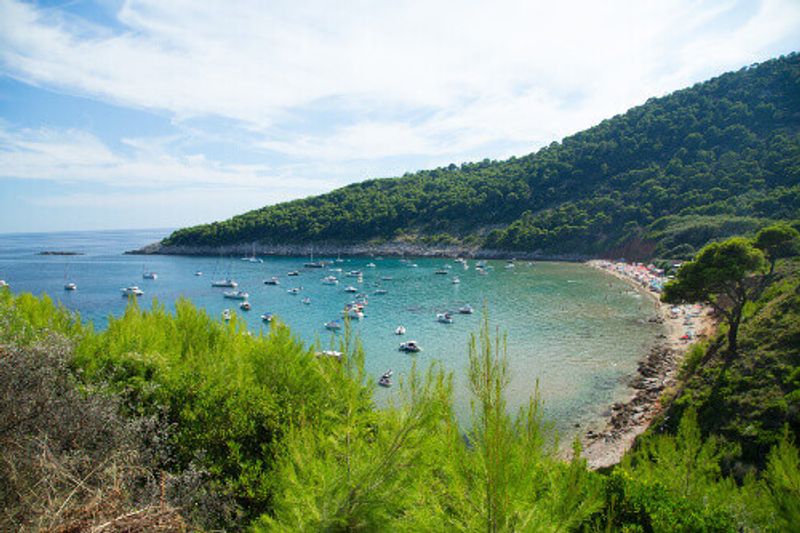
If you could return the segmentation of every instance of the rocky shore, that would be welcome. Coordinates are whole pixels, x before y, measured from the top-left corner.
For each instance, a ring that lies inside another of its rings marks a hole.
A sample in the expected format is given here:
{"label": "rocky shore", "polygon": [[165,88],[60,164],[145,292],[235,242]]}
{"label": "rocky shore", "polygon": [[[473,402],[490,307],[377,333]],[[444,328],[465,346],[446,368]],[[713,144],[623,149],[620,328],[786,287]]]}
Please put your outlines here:
{"label": "rocky shore", "polygon": [[405,256],[428,257],[456,257],[490,259],[504,259],[570,261],[574,262],[588,260],[587,256],[572,254],[555,255],[538,252],[521,252],[490,249],[464,245],[448,245],[413,243],[398,241],[376,243],[370,242],[347,244],[325,242],[302,244],[267,244],[255,242],[218,246],[202,246],[164,245],[160,243],[154,243],[137,250],[128,251],[127,254],[150,255],[248,256],[254,253],[261,256],[308,256],[312,254],[319,259],[334,258],[338,256]]}
{"label": "rocky shore", "polygon": [[[708,308],[700,306],[683,306],[679,308],[671,308],[660,303],[658,295],[644,288],[639,281],[617,271],[608,269],[603,263],[590,261],[589,265],[609,273],[633,286],[653,299],[657,315],[649,320],[664,325],[664,333],[660,334],[658,343],[638,365],[637,372],[628,382],[632,394],[627,400],[615,403],[607,417],[597,428],[589,430],[583,438],[584,454],[590,468],[596,469],[608,467],[618,463],[633,444],[637,436],[644,432],[663,408],[660,401],[663,391],[676,385],[677,370],[690,343],[685,334],[688,320],[697,331],[698,339],[713,334],[715,323]],[[676,314],[675,309],[681,309]]]}

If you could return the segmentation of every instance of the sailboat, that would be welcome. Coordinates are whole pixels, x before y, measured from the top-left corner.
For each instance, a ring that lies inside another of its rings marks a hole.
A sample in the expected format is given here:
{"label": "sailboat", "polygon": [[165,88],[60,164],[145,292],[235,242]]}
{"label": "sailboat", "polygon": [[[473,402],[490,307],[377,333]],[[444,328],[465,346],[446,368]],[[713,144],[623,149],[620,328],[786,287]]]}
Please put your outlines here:
{"label": "sailboat", "polygon": [[255,245],[253,242],[252,248],[252,252],[250,256],[248,257],[242,257],[241,260],[253,263],[263,263],[263,260],[257,257],[256,256],[255,249]]}
{"label": "sailboat", "polygon": [[307,268],[324,268],[325,266],[325,262],[323,261],[314,261],[313,251],[313,247],[312,247],[310,255],[310,261],[305,263],[304,264],[303,266]]}
{"label": "sailboat", "polygon": [[65,282],[64,289],[64,290],[69,291],[73,291],[77,290],[77,284],[73,282],[68,282],[67,279],[67,273],[68,265],[65,265],[64,282]]}

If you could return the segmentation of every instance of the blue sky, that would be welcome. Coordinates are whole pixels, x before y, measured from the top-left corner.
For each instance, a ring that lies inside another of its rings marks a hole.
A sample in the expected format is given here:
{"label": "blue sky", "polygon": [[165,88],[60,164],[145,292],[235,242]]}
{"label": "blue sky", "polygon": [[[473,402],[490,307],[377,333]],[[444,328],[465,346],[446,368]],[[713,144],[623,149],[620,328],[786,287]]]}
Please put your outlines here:
{"label": "blue sky", "polygon": [[264,205],[327,191],[351,182],[466,161],[523,155],[646,101],[710,77],[800,48],[800,3],[795,0],[629,2],[519,1],[320,2],[116,0],[31,2],[0,0],[0,232],[161,227],[176,227],[221,219]]}

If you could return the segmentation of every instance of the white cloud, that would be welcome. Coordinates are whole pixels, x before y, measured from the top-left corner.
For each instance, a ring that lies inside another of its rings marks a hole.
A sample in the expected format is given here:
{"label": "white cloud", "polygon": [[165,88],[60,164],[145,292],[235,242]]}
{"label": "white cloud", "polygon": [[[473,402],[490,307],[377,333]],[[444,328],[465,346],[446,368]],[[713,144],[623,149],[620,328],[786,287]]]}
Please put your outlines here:
{"label": "white cloud", "polygon": [[[217,115],[238,121],[258,135],[253,144],[309,160],[360,160],[412,154],[457,157],[491,143],[528,143],[532,149],[655,96],[691,84],[710,74],[769,57],[781,41],[800,34],[800,4],[791,1],[763,0],[750,18],[741,22],[731,15],[753,3],[678,1],[666,3],[629,1],[611,2],[445,2],[417,1],[384,3],[260,2],[128,0],[117,14],[121,28],[113,31],[13,0],[1,0],[0,9],[0,57],[8,73],[26,81],[136,107],[165,110],[179,119]],[[320,104],[332,126],[326,134],[290,130],[287,125]]]}

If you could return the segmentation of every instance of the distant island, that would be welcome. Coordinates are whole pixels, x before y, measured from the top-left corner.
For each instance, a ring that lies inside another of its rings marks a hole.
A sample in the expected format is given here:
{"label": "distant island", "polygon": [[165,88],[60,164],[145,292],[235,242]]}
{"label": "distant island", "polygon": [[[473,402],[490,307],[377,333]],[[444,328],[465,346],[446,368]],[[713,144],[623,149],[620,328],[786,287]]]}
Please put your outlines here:
{"label": "distant island", "polygon": [[315,252],[321,255],[363,253],[571,259],[598,257],[624,257],[629,259],[688,258],[708,242],[740,234],[751,234],[776,221],[800,220],[800,54],[792,54],[726,74],[644,104],[528,155],[501,161],[486,160],[421,171],[398,178],[376,179],[353,184],[326,194],[264,207],[223,221],[177,230],[164,240],[137,251],[141,253],[178,254],[247,253],[293,255]]}
{"label": "distant island", "polygon": [[82,252],[68,251],[41,251],[36,255],[47,256],[75,256],[86,255]]}

